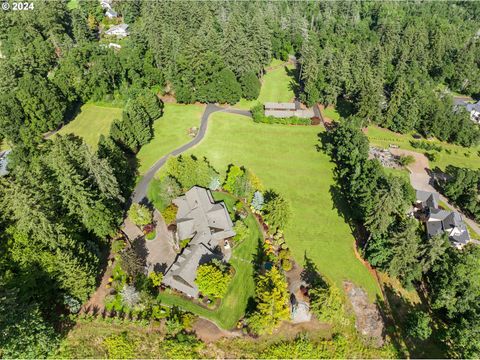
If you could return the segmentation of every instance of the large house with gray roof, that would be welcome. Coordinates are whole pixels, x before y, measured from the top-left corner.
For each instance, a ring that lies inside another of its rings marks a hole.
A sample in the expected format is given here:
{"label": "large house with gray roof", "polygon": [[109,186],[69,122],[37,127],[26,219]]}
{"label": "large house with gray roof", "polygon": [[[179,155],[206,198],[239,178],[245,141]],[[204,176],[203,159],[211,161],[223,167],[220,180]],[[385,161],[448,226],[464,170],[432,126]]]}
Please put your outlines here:
{"label": "large house with gray roof", "polygon": [[439,197],[438,193],[416,190],[417,207],[424,213],[426,217],[425,225],[428,236],[431,237],[441,234],[445,232],[447,233],[452,244],[458,248],[461,248],[470,242],[470,236],[467,228],[461,216],[458,212],[444,210],[439,208]]}
{"label": "large house with gray roof", "polygon": [[189,243],[166,272],[163,281],[165,285],[182,292],[191,297],[196,298],[199,293],[195,280],[198,266],[216,259],[228,261],[231,254],[228,239],[234,236],[233,224],[224,202],[215,202],[210,191],[195,185],[184,195],[172,201],[178,208],[176,219],[178,241],[191,239]]}

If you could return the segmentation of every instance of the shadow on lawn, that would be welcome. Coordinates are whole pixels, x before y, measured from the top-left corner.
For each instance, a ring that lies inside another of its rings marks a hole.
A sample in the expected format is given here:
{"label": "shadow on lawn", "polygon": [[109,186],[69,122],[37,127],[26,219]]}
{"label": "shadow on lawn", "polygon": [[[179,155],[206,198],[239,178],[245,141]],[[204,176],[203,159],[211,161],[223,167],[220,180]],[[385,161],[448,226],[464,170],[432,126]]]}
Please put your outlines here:
{"label": "shadow on lawn", "polygon": [[409,336],[407,331],[408,323],[408,316],[417,311],[428,311],[424,303],[414,304],[404,297],[394,288],[388,284],[384,284],[384,290],[389,304],[385,304],[385,300],[381,299],[377,296],[376,302],[378,305],[386,324],[387,333],[398,352],[400,357],[419,358],[448,358],[447,350],[444,344],[439,340],[442,329],[432,321],[432,334],[428,339],[423,341]]}
{"label": "shadow on lawn", "polygon": [[299,80],[299,71],[297,68],[293,68],[289,69],[289,68],[285,66],[285,69],[286,73],[290,78],[291,79],[289,83],[289,90],[293,91],[296,99],[298,99],[300,95],[301,91],[301,86]]}

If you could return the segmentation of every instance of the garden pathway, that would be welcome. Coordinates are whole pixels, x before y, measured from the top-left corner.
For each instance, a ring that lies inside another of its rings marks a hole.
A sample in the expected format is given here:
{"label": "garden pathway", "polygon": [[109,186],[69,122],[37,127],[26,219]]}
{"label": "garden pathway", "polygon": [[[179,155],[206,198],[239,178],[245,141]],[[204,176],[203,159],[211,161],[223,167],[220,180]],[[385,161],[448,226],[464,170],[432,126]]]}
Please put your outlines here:
{"label": "garden pathway", "polygon": [[152,240],[144,240],[147,253],[146,258],[148,272],[155,271],[164,273],[171,265],[175,260],[177,253],[174,249],[175,246],[172,234],[168,229],[163,218],[159,212],[155,209],[154,214],[154,220],[156,231],[156,237]]}

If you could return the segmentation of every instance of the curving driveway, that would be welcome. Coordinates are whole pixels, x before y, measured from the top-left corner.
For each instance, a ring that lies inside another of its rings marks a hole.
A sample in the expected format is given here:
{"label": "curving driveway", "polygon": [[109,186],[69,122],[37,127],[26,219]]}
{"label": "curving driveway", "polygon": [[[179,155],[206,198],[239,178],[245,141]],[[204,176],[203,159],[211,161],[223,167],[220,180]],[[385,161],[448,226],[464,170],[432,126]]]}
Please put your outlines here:
{"label": "curving driveway", "polygon": [[208,121],[209,118],[212,113],[221,111],[246,116],[251,117],[250,111],[230,108],[225,108],[212,104],[208,104],[202,116],[199,130],[196,136],[189,142],[174,150],[160,158],[144,175],[135,188],[130,199],[130,204],[143,202],[146,198],[148,185],[170,156],[176,156],[190,149],[202,141],[206,133]]}

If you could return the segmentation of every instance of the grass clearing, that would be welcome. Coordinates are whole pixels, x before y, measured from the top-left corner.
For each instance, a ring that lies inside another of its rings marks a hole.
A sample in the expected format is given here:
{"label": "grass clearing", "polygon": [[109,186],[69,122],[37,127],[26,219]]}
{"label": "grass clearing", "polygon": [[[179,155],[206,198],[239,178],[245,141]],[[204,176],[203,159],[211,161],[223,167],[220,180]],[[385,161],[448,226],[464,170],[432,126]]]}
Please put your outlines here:
{"label": "grass clearing", "polygon": [[[244,241],[233,248],[232,255],[230,262],[235,269],[235,274],[228,288],[227,292],[218,309],[210,310],[194,303],[189,299],[181,297],[173,293],[167,292],[160,293],[159,298],[163,304],[178,306],[193,313],[211,320],[224,329],[229,329],[234,328],[237,323],[244,315],[247,309],[249,303],[249,299],[254,297],[255,291],[254,275],[255,257],[259,241],[263,241],[261,231],[257,222],[253,215],[250,212],[245,221],[251,232],[249,238]],[[214,195],[215,200],[219,201],[223,200],[230,211],[237,200],[229,194],[215,192]]]}
{"label": "grass clearing", "polygon": [[211,116],[205,140],[189,152],[199,156],[205,156],[218,171],[225,172],[228,165],[232,163],[245,166],[259,176],[266,188],[272,188],[278,191],[290,202],[292,210],[291,220],[285,231],[286,239],[298,264],[304,264],[305,255],[316,263],[319,271],[341,287],[343,279],[348,279],[367,290],[372,300],[380,293],[378,285],[369,272],[355,256],[354,249],[354,239],[351,230],[339,213],[335,205],[332,189],[335,184],[332,175],[333,165],[327,155],[316,150],[318,135],[324,128],[311,126],[294,126],[258,124],[243,116],[225,113],[216,113]]}
{"label": "grass clearing", "polygon": [[323,116],[335,121],[339,121],[340,119],[340,115],[336,109],[332,106],[328,106],[322,110],[322,114]]}
{"label": "grass clearing", "polygon": [[[443,147],[441,152],[435,152],[438,156],[438,160],[430,162],[432,168],[437,167],[443,170],[445,169],[447,165],[452,165],[474,169],[480,169],[480,145],[472,148],[467,148],[456,145],[450,144],[436,140],[428,140]],[[388,148],[390,144],[394,144],[403,149],[424,153],[425,151],[421,149],[417,149],[411,146],[410,141],[415,140],[411,134],[399,134],[386,129],[381,128],[377,126],[369,126],[367,130],[366,134],[371,144],[385,148]]]}
{"label": "grass clearing", "polygon": [[70,10],[77,9],[79,6],[79,1],[77,0],[69,0],[67,4],[67,8]]}
{"label": "grass clearing", "polygon": [[154,132],[154,138],[147,144],[143,146],[136,156],[139,161],[139,173],[143,174],[159,159],[166,154],[180,146],[188,142],[193,139],[188,134],[188,129],[195,126],[199,127],[201,117],[205,108],[205,105],[190,105],[172,104],[166,103],[164,109],[164,113],[162,117],[154,122],[153,126]]}
{"label": "grass clearing", "polygon": [[63,127],[58,133],[58,134],[62,135],[71,133],[83,138],[84,140],[91,149],[95,151],[98,146],[98,141],[101,135],[109,135],[110,126],[114,119],[121,118],[122,112],[122,108],[100,106],[91,104],[82,105],[81,111],[77,117]]}
{"label": "grass clearing", "polygon": [[[295,85],[295,80],[288,74],[288,70],[294,70],[294,66],[290,64],[288,65],[279,67],[267,72],[262,79],[262,85],[259,97],[255,100],[251,100],[241,99],[234,107],[248,110],[258,103],[263,104],[266,102],[291,102],[295,96],[293,89]],[[277,60],[274,60],[270,66],[278,66]]]}

